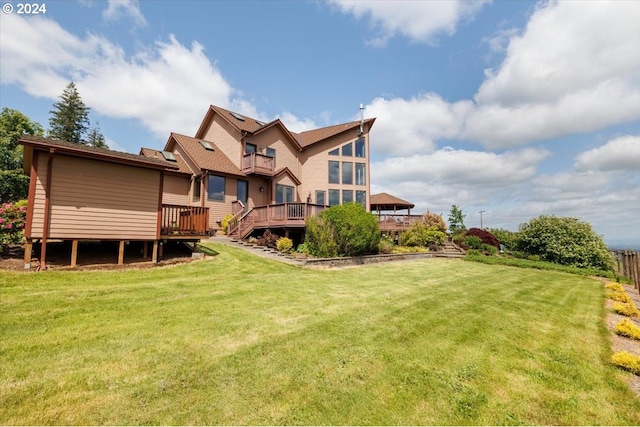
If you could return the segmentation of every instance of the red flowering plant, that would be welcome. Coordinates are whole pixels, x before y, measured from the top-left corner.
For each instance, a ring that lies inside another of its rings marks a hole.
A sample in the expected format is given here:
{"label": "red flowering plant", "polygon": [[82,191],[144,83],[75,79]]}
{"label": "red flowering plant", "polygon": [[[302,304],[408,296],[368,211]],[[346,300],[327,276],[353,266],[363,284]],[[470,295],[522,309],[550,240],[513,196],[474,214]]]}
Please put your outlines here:
{"label": "red flowering plant", "polygon": [[26,219],[26,207],[27,201],[23,200],[15,203],[5,203],[0,206],[0,252],[2,252],[11,244],[20,244],[23,238]]}

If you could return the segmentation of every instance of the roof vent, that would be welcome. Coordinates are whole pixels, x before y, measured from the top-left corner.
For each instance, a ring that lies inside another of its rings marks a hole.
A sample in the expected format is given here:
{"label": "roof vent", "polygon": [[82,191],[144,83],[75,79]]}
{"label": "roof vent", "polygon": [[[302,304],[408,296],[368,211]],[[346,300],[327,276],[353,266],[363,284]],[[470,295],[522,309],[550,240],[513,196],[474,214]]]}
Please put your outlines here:
{"label": "roof vent", "polygon": [[214,150],[213,146],[207,141],[201,140],[199,141],[201,145],[204,149],[205,149],[209,151],[214,151]]}
{"label": "roof vent", "polygon": [[173,152],[167,151],[162,151],[162,154],[165,159],[165,160],[175,162],[177,162],[177,160]]}
{"label": "roof vent", "polygon": [[232,112],[229,113],[236,119],[243,122],[245,121],[243,117],[236,113]]}

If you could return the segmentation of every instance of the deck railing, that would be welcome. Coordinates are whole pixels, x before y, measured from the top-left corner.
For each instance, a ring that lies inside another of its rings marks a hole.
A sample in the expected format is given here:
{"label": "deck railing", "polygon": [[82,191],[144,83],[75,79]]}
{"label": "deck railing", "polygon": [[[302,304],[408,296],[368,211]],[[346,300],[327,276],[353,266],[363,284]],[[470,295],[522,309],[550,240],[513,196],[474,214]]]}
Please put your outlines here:
{"label": "deck railing", "polygon": [[418,221],[422,219],[422,215],[389,214],[388,214],[382,214],[378,215],[379,221],[379,226],[381,231],[401,231],[406,230],[413,224]]}
{"label": "deck railing", "polygon": [[260,154],[253,152],[244,155],[242,161],[242,172],[246,174],[257,174],[271,176],[274,174],[275,168],[275,161],[273,157]]}
{"label": "deck railing", "polygon": [[206,235],[209,229],[208,225],[209,211],[209,207],[189,206],[162,204],[162,212],[161,235]]}
{"label": "deck railing", "polygon": [[325,209],[327,206],[305,203],[282,203],[255,207],[237,221],[237,226],[228,228],[228,234],[244,238],[255,228],[284,227],[304,227],[306,218],[316,215]]}

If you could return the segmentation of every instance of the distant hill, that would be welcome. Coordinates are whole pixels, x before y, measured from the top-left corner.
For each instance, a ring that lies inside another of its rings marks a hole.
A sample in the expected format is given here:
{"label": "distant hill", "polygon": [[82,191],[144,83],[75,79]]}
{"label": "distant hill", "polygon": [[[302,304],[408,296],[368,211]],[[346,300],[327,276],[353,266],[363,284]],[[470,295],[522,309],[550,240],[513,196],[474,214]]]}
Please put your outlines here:
{"label": "distant hill", "polygon": [[636,239],[621,239],[619,240],[614,240],[606,242],[610,250],[614,251],[617,250],[629,250],[636,251],[640,252],[640,242]]}

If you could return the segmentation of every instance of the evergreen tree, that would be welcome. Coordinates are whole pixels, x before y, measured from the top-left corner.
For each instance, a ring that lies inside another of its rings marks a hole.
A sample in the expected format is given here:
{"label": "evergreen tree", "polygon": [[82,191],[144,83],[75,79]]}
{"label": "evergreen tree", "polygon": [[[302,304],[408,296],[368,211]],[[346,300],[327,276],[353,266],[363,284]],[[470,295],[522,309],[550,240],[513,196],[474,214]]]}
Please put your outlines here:
{"label": "evergreen tree", "polygon": [[85,106],[78,92],[74,82],[70,82],[65,89],[60,97],[60,101],[53,104],[54,109],[50,111],[51,116],[49,122],[48,136],[69,142],[80,143],[86,143],[83,137],[89,128],[90,124],[88,116],[90,108]]}
{"label": "evergreen tree", "polygon": [[29,176],[24,174],[22,168],[23,148],[17,143],[21,136],[26,134],[38,136],[42,136],[44,132],[43,128],[39,123],[32,121],[18,110],[11,109],[4,107],[0,114],[0,203],[12,202],[27,198],[28,194]]}
{"label": "evergreen tree", "polygon": [[106,142],[104,135],[100,132],[99,122],[96,122],[96,124],[92,126],[88,134],[86,143],[91,146],[99,148],[103,148],[107,149],[109,148]]}
{"label": "evergreen tree", "polygon": [[462,213],[462,210],[456,205],[452,205],[448,218],[449,224],[449,229],[452,234],[456,234],[457,232],[465,230],[466,228],[464,224],[464,218],[466,215]]}

